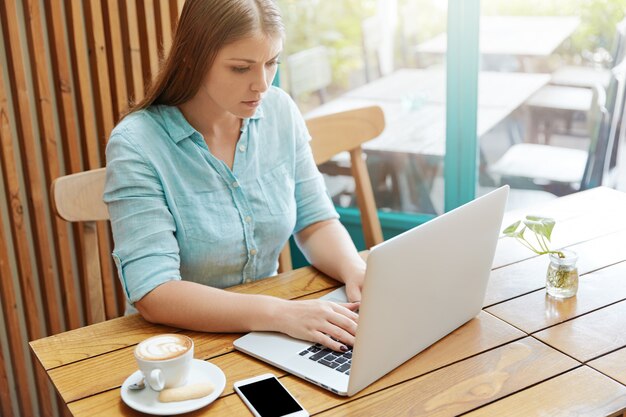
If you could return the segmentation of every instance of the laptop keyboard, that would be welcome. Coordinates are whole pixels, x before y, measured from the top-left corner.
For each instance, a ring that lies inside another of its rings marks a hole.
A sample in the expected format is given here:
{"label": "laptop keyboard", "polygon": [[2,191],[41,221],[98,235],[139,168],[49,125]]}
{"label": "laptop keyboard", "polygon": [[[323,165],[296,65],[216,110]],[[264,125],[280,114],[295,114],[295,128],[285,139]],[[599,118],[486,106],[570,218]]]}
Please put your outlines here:
{"label": "laptop keyboard", "polygon": [[334,369],[339,372],[349,375],[350,371],[352,355],[352,347],[346,352],[337,352],[325,347],[320,344],[315,344],[300,352],[299,355],[319,363],[330,368]]}

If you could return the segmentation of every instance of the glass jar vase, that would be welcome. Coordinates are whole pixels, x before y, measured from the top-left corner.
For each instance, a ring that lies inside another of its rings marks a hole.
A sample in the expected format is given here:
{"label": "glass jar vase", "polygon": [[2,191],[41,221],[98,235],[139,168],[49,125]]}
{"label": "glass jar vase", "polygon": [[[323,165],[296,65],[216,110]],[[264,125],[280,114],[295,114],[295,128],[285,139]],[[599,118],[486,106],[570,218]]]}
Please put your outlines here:
{"label": "glass jar vase", "polygon": [[563,259],[556,253],[549,254],[550,262],[547,272],[546,279],[546,289],[548,294],[557,298],[568,298],[576,295],[578,288],[579,276],[576,264],[579,256],[574,252],[569,250],[562,250]]}

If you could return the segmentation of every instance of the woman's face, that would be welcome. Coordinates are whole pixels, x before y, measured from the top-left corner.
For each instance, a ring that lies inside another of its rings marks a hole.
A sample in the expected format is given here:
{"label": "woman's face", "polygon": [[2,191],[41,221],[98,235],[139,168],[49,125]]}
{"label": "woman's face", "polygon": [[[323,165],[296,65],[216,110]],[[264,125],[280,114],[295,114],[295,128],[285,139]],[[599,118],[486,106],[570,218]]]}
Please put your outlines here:
{"label": "woman's face", "polygon": [[262,34],[258,34],[249,38],[245,38],[225,46],[219,51],[213,64],[204,81],[202,88],[218,112],[225,111],[241,118],[247,118],[252,116],[272,82],[277,70],[278,56],[282,49],[282,40],[279,36],[274,37]]}

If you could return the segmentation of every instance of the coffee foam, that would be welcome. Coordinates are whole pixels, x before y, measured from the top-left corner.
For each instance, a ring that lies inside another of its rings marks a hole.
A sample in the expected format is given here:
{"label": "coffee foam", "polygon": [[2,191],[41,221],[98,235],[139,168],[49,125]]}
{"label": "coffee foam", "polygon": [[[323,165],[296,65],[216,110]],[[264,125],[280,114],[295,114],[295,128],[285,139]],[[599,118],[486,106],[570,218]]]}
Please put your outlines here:
{"label": "coffee foam", "polygon": [[175,358],[182,355],[192,347],[192,341],[185,336],[174,334],[164,334],[162,335],[154,336],[143,341],[136,347],[135,352],[138,357],[145,360],[166,360]]}

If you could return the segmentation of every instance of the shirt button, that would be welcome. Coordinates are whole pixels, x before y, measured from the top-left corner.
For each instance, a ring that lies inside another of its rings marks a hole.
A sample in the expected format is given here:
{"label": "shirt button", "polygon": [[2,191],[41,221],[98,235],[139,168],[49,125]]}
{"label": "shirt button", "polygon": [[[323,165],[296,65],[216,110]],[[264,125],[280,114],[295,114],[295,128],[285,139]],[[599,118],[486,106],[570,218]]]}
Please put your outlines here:
{"label": "shirt button", "polygon": [[245,152],[246,150],[246,146],[244,145],[240,145],[239,147],[239,151],[241,152]]}
{"label": "shirt button", "polygon": [[257,254],[257,250],[253,248],[254,249],[251,249],[249,253],[253,256]]}
{"label": "shirt button", "polygon": [[244,219],[244,220],[246,223],[250,223],[252,220],[251,216],[246,216]]}
{"label": "shirt button", "polygon": [[231,184],[233,188],[238,188],[239,186],[239,185],[237,181],[236,181]]}

